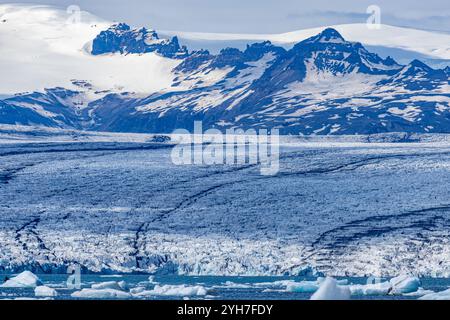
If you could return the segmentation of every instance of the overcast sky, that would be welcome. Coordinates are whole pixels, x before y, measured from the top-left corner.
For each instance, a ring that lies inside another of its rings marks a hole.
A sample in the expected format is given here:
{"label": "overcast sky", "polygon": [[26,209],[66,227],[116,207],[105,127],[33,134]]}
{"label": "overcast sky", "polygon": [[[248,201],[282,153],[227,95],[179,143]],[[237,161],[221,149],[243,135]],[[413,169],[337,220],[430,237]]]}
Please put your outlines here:
{"label": "overcast sky", "polygon": [[[423,29],[450,32],[450,0],[429,0],[425,1],[413,0],[367,0],[315,0],[311,1],[293,0],[141,0],[23,0],[19,3],[33,3],[54,5],[64,8],[70,5],[79,5],[82,10],[90,12],[105,19],[126,22],[135,26],[145,26],[161,30],[205,32],[262,33],[278,33],[307,28],[346,23],[357,23],[365,22],[368,17],[366,10],[369,5],[378,5],[381,9],[381,23]],[[8,1],[0,0],[0,3],[10,3],[15,1]]]}

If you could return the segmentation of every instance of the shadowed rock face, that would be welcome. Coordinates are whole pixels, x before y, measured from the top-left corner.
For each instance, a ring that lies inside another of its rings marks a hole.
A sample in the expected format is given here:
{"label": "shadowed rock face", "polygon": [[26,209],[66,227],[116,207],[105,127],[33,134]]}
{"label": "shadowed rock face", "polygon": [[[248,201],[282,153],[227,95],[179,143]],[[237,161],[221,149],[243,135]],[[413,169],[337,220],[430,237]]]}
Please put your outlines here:
{"label": "shadowed rock face", "polygon": [[232,127],[263,129],[277,128],[284,134],[371,134],[389,132],[450,133],[450,99],[448,90],[450,69],[436,70],[416,59],[404,67],[390,57],[383,58],[369,51],[359,43],[347,42],[335,29],[327,29],[319,34],[296,44],[290,51],[276,46],[267,41],[250,45],[243,51],[233,48],[225,48],[216,56],[205,50],[189,52],[185,47],[181,47],[176,37],[171,40],[159,38],[156,32],[145,28],[133,29],[125,24],[116,24],[98,35],[92,42],[92,54],[144,54],[152,52],[167,58],[174,58],[181,62],[170,72],[174,79],[171,88],[145,96],[121,91],[96,92],[89,82],[82,79],[73,80],[79,91],[57,88],[38,93],[24,94],[3,100],[0,123],[37,124],[46,126],[107,131],[169,133],[175,129],[184,128],[192,131],[194,121],[202,120],[204,128],[218,128],[223,130]]}

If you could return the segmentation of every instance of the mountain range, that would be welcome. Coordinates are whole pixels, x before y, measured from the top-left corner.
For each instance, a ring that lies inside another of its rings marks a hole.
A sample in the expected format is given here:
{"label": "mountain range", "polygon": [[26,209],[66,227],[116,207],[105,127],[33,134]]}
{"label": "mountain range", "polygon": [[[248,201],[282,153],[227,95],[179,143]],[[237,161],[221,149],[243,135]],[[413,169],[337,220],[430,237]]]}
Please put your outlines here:
{"label": "mountain range", "polygon": [[[1,124],[37,125],[51,127],[99,131],[169,133],[178,128],[192,130],[194,121],[202,119],[204,128],[278,129],[284,134],[368,134],[388,132],[450,133],[450,68],[434,69],[419,60],[414,60],[404,66],[391,57],[383,58],[367,49],[361,43],[348,41],[335,29],[327,28],[287,49],[266,41],[247,45],[246,49],[226,48],[215,54],[205,50],[189,51],[177,38],[163,39],[153,30],[144,28],[134,29],[124,23],[109,24],[89,21],[77,30],[78,40],[66,44],[59,34],[44,46],[35,46],[42,33],[54,32],[51,25],[37,31],[29,42],[28,61],[17,63],[15,56],[1,55],[0,67],[11,73],[11,82],[7,84],[8,76],[4,77],[5,85],[0,87],[0,119]],[[19,28],[13,18],[17,11],[0,10],[1,25],[7,33],[0,34],[0,42],[21,48],[18,43],[11,40]],[[50,51],[55,58],[44,61],[40,49]],[[20,92],[19,78],[30,81]],[[75,32],[74,26],[68,26],[67,32]],[[26,34],[33,33],[24,27]]]}

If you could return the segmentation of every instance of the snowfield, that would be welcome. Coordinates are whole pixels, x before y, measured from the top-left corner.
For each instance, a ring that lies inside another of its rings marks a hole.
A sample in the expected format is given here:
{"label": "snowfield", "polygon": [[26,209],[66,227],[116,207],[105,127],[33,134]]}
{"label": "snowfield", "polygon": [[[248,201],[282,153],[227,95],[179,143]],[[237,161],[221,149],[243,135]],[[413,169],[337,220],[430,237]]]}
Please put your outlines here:
{"label": "snowfield", "polygon": [[122,273],[137,271],[154,274],[207,275],[296,275],[315,270],[330,276],[397,276],[401,274],[450,277],[450,204],[448,196],[450,176],[450,145],[447,141],[420,143],[391,143],[331,142],[317,138],[316,142],[286,143],[281,147],[280,172],[274,176],[261,176],[259,167],[251,165],[229,166],[174,166],[171,161],[171,145],[163,143],[124,142],[32,143],[12,142],[0,146],[0,264],[5,272],[28,270],[36,273],[65,272],[65,266],[77,262],[90,271]]}
{"label": "snowfield", "polygon": [[5,4],[0,6],[0,69],[8,76],[8,80],[1,83],[0,94],[15,94],[30,91],[41,91],[46,88],[63,87],[67,89],[80,90],[80,83],[85,82],[93,86],[95,93],[90,93],[85,98],[86,102],[96,96],[101,97],[109,90],[116,92],[132,92],[149,94],[153,92],[162,90],[171,86],[173,76],[171,72],[180,62],[172,59],[164,58],[152,53],[144,55],[129,55],[125,56],[112,54],[99,56],[93,56],[87,50],[92,40],[102,31],[107,29],[112,23],[86,12],[82,11],[78,17],[72,13],[57,9],[53,7],[40,5],[11,5]]}

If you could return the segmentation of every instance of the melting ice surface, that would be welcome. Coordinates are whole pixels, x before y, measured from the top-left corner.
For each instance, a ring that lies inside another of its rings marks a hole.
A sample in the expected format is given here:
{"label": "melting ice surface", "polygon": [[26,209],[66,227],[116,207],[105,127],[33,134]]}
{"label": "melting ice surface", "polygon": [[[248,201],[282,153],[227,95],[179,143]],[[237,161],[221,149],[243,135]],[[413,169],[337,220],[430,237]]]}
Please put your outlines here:
{"label": "melting ice surface", "polygon": [[[324,278],[274,277],[226,277],[204,276],[200,277],[172,276],[150,277],[146,275],[82,275],[82,289],[68,289],[66,283],[68,275],[37,275],[46,287],[52,289],[40,290],[31,287],[17,288],[0,288],[0,299],[56,299],[60,300],[75,299],[113,299],[160,300],[181,300],[185,299],[198,300],[293,300],[308,300],[325,280]],[[424,278],[420,279],[421,287],[415,292],[404,294],[385,293],[374,291],[363,292],[354,288],[367,286],[367,278],[338,278],[336,284],[340,287],[352,291],[351,299],[409,299],[414,300],[435,293],[445,292],[450,286],[450,279],[440,279]],[[380,288],[389,283],[389,279],[378,279],[381,283]],[[434,294],[433,297],[445,298],[445,294]],[[44,295],[42,291],[47,292],[52,294]],[[1,275],[2,280],[6,275]],[[310,288],[315,286],[315,290]]]}

